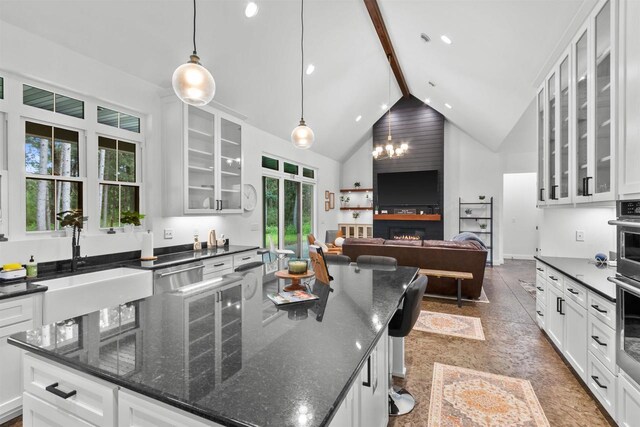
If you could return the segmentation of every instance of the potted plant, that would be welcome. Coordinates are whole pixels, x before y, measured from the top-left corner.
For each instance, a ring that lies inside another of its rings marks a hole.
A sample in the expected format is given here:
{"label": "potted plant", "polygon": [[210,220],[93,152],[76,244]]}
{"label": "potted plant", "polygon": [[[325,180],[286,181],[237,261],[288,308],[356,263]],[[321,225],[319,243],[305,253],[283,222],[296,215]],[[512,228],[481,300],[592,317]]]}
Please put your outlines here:
{"label": "potted plant", "polygon": [[479,226],[481,230],[486,230],[487,226],[487,224],[485,223],[480,223]]}
{"label": "potted plant", "polygon": [[84,223],[87,219],[87,217],[83,216],[81,209],[75,209],[61,212],[56,215],[58,221],[60,222],[60,226],[64,228],[68,227],[72,228],[73,232],[72,237],[72,245],[74,253],[79,253],[78,244],[80,237],[81,232],[83,228]]}
{"label": "potted plant", "polygon": [[352,215],[353,219],[355,220],[359,217],[360,213],[358,212],[353,212]]}
{"label": "potted plant", "polygon": [[472,209],[468,208],[466,210],[465,208],[465,213],[467,216],[471,216],[473,212]]}
{"label": "potted plant", "polygon": [[141,219],[144,219],[145,215],[134,211],[125,211],[121,213],[121,217],[120,221],[123,225],[125,231],[131,232],[134,226],[141,226]]}
{"label": "potted plant", "polygon": [[359,182],[355,182],[354,184],[354,188],[359,188],[361,187],[361,183]]}

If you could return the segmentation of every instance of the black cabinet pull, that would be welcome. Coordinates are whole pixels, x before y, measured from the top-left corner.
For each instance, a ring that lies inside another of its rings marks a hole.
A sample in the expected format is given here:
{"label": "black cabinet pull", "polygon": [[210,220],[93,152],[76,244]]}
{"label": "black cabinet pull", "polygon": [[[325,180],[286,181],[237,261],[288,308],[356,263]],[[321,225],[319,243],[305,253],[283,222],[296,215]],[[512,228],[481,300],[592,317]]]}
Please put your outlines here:
{"label": "black cabinet pull", "polygon": [[558,185],[553,185],[551,188],[551,199],[554,200],[558,200],[556,192]]}
{"label": "black cabinet pull", "polygon": [[599,377],[597,376],[591,376],[591,377],[594,381],[600,388],[607,389],[608,387],[604,385],[599,382]]}
{"label": "black cabinet pull", "polygon": [[539,291],[544,292],[544,288],[538,286],[536,287]]}
{"label": "black cabinet pull", "polygon": [[585,178],[584,179],[584,190],[583,195],[586,196],[592,196],[592,195],[589,191],[589,180],[593,179],[593,177],[587,177]]}
{"label": "black cabinet pull", "polygon": [[573,288],[568,288],[567,290],[572,294],[577,295],[580,293],[578,292],[573,290]]}
{"label": "black cabinet pull", "polygon": [[224,261],[223,263],[214,264],[213,266],[215,267],[219,267],[225,265]]}
{"label": "black cabinet pull", "polygon": [[249,256],[247,257],[243,257],[242,260],[247,260],[252,258]]}
{"label": "black cabinet pull", "polygon": [[541,272],[545,270],[544,269],[539,267],[537,267],[536,270],[541,271]]}
{"label": "black cabinet pull", "polygon": [[55,395],[64,399],[67,399],[77,394],[76,390],[69,391],[71,392],[66,393],[56,388],[59,386],[59,383],[57,382],[50,385],[45,388],[46,390],[47,391]]}
{"label": "black cabinet pull", "polygon": [[559,312],[561,315],[565,315],[565,313],[563,311],[563,307],[562,305],[565,300],[562,298],[560,298],[559,301]]}
{"label": "black cabinet pull", "polygon": [[559,279],[554,276],[549,276],[550,279],[554,281],[559,281],[557,280]]}
{"label": "black cabinet pull", "polygon": [[598,336],[591,336],[591,337],[595,342],[601,346],[607,346],[607,344],[600,341]]}
{"label": "black cabinet pull", "polygon": [[540,188],[540,192],[539,197],[540,201],[545,201],[544,194],[545,188]]}
{"label": "black cabinet pull", "polygon": [[544,315],[541,311],[537,310],[539,311],[536,311],[539,316],[544,317]]}
{"label": "black cabinet pull", "polygon": [[591,305],[592,309],[593,308],[597,311],[601,313],[605,314],[608,312],[605,310],[600,309],[598,305]]}
{"label": "black cabinet pull", "polygon": [[560,312],[560,307],[559,309],[560,302],[560,298],[558,297],[556,297],[556,311],[559,312]]}
{"label": "black cabinet pull", "polygon": [[583,177],[582,180],[582,191],[580,195],[585,196],[586,196],[586,178]]}
{"label": "black cabinet pull", "polygon": [[371,356],[369,356],[369,357],[367,360],[367,380],[365,381],[363,381],[362,385],[367,387],[371,387]]}

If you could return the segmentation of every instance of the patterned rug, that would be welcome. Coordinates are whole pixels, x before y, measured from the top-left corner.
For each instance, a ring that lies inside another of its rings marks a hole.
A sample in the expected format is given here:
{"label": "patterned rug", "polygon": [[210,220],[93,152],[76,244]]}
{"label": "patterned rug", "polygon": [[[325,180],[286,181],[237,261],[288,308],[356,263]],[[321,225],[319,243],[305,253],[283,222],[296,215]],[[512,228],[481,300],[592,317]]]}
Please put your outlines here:
{"label": "patterned rug", "polygon": [[535,282],[530,282],[520,279],[519,278],[519,282],[521,286],[525,289],[534,300],[536,299],[536,293],[537,291]]}
{"label": "patterned rug", "polygon": [[434,369],[428,423],[428,427],[479,426],[493,427],[498,426],[527,427],[550,426],[529,381],[436,363]]}
{"label": "patterned rug", "polygon": [[[457,301],[457,296],[432,294],[428,292],[428,288],[424,295],[424,297],[443,299]],[[485,293],[484,288],[482,288],[480,297],[478,299],[474,299],[462,298],[462,301],[469,302],[490,303]]]}
{"label": "patterned rug", "polygon": [[465,316],[425,311],[423,310],[420,314],[414,328],[421,331],[426,332],[485,341],[485,338],[480,318]]}

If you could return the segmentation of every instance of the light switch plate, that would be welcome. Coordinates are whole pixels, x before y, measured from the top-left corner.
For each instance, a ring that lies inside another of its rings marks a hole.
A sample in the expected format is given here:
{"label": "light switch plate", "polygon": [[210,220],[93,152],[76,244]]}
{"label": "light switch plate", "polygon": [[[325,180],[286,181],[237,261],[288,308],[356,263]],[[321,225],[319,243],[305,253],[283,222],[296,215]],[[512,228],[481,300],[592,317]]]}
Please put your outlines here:
{"label": "light switch plate", "polygon": [[585,238],[585,232],[583,231],[576,231],[576,241],[580,242],[584,242]]}
{"label": "light switch plate", "polygon": [[164,229],[164,239],[173,239],[173,229]]}

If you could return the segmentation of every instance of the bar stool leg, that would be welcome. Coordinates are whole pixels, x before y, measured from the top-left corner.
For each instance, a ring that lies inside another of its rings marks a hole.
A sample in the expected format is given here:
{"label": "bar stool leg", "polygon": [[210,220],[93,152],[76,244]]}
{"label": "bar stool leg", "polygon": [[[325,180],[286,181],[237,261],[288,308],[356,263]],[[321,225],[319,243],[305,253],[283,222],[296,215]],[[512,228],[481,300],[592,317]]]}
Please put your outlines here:
{"label": "bar stool leg", "polygon": [[458,307],[460,308],[462,305],[461,289],[462,281],[461,279],[457,279],[457,299]]}

